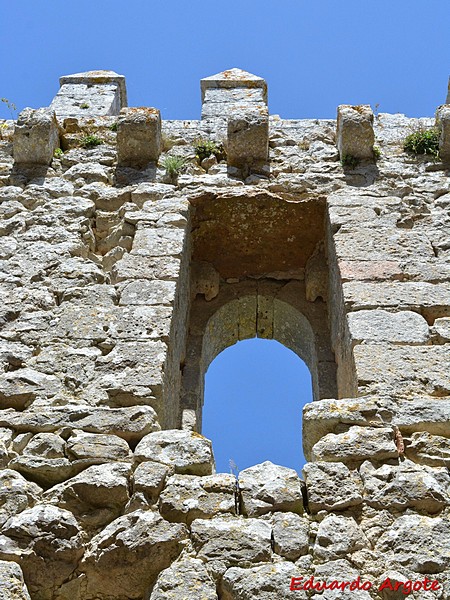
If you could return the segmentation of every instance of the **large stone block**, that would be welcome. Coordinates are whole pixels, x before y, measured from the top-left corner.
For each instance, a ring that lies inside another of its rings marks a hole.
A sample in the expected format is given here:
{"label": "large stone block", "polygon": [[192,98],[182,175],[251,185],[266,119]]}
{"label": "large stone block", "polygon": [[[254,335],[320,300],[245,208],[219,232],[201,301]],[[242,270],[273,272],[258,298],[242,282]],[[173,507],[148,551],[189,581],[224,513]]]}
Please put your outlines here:
{"label": "large stone block", "polygon": [[437,109],[436,116],[436,123],[440,132],[439,147],[439,154],[442,160],[446,162],[450,161],[450,104],[446,104],[441,106]]}
{"label": "large stone block", "polygon": [[228,165],[242,169],[256,167],[264,165],[268,159],[268,150],[269,120],[267,106],[261,105],[250,106],[243,107],[235,106],[228,120],[227,137],[227,149]]}
{"label": "large stone block", "polygon": [[53,158],[54,151],[59,145],[59,131],[54,111],[47,108],[34,109],[26,108],[19,115],[15,128],[13,142],[13,152],[15,164],[25,164],[50,165]]}
{"label": "large stone block", "polygon": [[371,459],[379,461],[398,457],[398,452],[394,442],[393,429],[388,427],[382,428],[364,428],[357,426],[353,426],[347,432],[339,434],[334,434],[330,433],[325,436],[314,445],[312,452],[314,459],[320,461],[332,462],[338,460],[343,462],[356,463],[366,459]]}
{"label": "large stone block", "polygon": [[274,464],[269,461],[263,463],[244,470],[239,474],[239,486],[242,497],[243,512],[248,516],[257,516],[272,511],[289,511],[299,513],[303,511],[303,504],[301,488],[301,481],[297,473],[292,469]]}
{"label": "large stone block", "polygon": [[129,107],[121,110],[118,121],[117,138],[118,165],[123,166],[139,168],[145,167],[149,162],[157,162],[161,153],[161,118],[159,109],[143,107],[133,108]]}
{"label": "large stone block", "polygon": [[428,325],[426,321],[421,315],[411,311],[403,311],[394,313],[383,310],[362,310],[347,314],[350,335],[352,339],[353,343],[371,342],[378,343],[387,342],[395,344],[408,344],[413,345],[426,344],[430,337]]}
{"label": "large stone block", "polygon": [[352,157],[358,159],[374,159],[373,147],[375,138],[374,137],[373,122],[374,116],[370,105],[360,105],[356,106],[346,105],[339,105],[337,113],[337,134],[336,132],[337,146],[341,160],[345,161],[346,157]]}
{"label": "large stone block", "polygon": [[340,510],[361,504],[363,500],[362,495],[362,483],[360,475],[356,470],[350,471],[345,464],[338,462],[315,462],[313,463],[307,463],[303,468],[307,490],[308,503],[309,509],[313,512],[317,512],[321,510]]}

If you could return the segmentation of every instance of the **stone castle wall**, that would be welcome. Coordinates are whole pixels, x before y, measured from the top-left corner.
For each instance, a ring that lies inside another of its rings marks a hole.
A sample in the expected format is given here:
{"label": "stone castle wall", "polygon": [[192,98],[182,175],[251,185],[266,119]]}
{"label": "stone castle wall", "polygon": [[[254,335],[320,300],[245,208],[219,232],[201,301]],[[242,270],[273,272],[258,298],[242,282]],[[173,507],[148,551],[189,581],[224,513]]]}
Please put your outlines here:
{"label": "stone castle wall", "polygon": [[[162,121],[157,108],[127,108],[125,78],[112,72],[96,71],[61,78],[61,89],[48,109],[24,109],[16,122],[0,122],[1,297],[0,360],[0,598],[7,600],[230,600],[302,598],[404,598],[409,584],[394,589],[396,582],[438,581],[417,585],[409,597],[425,600],[450,598],[450,211],[450,104],[439,107],[436,119],[372,113],[369,106],[339,106],[337,120],[283,120],[267,113],[267,84],[256,76],[234,69],[202,80],[202,120]],[[296,471],[266,462],[235,475],[215,473],[211,442],[201,435],[204,373],[216,355],[234,342],[256,336],[278,340],[299,355],[311,370],[314,398],[303,414],[303,444],[308,461],[301,480]],[[402,149],[406,134],[436,125],[440,134],[440,156],[412,156]],[[362,589],[290,589],[306,582],[353,582],[371,582]],[[199,140],[214,142],[217,156],[198,157]]]}

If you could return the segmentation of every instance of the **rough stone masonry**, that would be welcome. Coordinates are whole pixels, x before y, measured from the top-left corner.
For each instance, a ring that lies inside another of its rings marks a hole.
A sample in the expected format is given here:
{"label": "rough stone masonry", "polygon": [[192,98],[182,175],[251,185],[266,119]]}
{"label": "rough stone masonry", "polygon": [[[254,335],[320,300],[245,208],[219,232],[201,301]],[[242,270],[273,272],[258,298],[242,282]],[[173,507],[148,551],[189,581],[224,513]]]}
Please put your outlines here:
{"label": "rough stone masonry", "polygon": [[[444,600],[450,598],[450,178],[450,104],[440,106],[435,118],[410,119],[402,115],[374,114],[369,106],[339,106],[336,120],[284,120],[267,112],[267,82],[236,68],[202,80],[202,119],[197,121],[165,121],[156,107],[127,107],[125,77],[105,70],[63,76],[60,90],[49,108],[25,109],[15,121],[0,122],[1,297],[0,312],[0,595],[3,600],[271,600],[318,598],[405,598]],[[291,469],[265,462],[234,475],[215,473],[212,444],[201,435],[204,373],[216,355],[236,341],[256,336],[278,340],[299,355],[310,368],[315,400],[303,409],[303,444],[308,461],[301,477]],[[414,130],[438,127],[440,156],[414,156],[403,151],[403,139]],[[292,577],[298,582],[370,582],[362,589],[291,589]],[[437,582],[433,589],[419,583],[425,580]]]}

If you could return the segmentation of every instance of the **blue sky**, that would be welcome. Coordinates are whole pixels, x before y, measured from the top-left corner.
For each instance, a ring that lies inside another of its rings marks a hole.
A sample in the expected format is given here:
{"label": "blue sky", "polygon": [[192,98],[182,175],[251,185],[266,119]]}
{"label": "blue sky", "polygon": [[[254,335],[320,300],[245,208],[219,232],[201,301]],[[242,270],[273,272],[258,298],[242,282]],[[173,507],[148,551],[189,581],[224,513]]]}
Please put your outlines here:
{"label": "blue sky", "polygon": [[[207,2],[196,0],[153,1],[145,0],[78,0],[72,3],[55,0],[0,0],[0,40],[2,59],[0,95],[15,103],[18,108],[47,106],[59,89],[59,76],[94,69],[110,69],[126,76],[129,105],[158,107],[164,119],[195,119],[200,117],[200,78],[237,66],[265,78],[269,86],[269,110],[283,118],[335,118],[336,108],[341,103],[379,105],[380,112],[402,112],[410,116],[432,116],[437,106],[445,101],[450,70],[450,0],[342,0],[234,0]],[[228,460],[232,458],[240,469],[267,458],[299,469],[301,459],[297,443],[298,429],[288,434],[289,424],[297,422],[300,406],[307,394],[298,359],[279,345],[265,341],[249,341],[227,350],[211,365],[207,385],[205,416],[207,434],[211,431],[208,413],[210,404],[228,441],[233,440],[232,448],[223,448],[219,433],[212,433],[219,470],[228,470]],[[276,429],[268,430],[267,422],[258,424],[253,435],[243,419],[246,411],[253,422],[256,416],[268,417]],[[7,107],[0,103],[0,118],[10,118]],[[284,423],[273,423],[275,415],[290,415]],[[249,376],[251,369],[257,370],[253,383]],[[260,439],[267,441],[267,447],[259,448]]]}

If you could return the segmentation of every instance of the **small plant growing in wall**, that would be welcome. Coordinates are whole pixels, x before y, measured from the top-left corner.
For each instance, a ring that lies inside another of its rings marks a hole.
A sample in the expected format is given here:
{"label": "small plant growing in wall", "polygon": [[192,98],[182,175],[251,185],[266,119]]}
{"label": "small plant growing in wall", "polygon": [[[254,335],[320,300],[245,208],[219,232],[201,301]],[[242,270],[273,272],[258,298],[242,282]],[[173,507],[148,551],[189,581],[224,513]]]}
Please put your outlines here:
{"label": "small plant growing in wall", "polygon": [[374,160],[377,161],[380,159],[382,154],[380,149],[378,146],[374,145],[373,148],[373,152]]}
{"label": "small plant growing in wall", "polygon": [[178,156],[168,156],[163,159],[161,164],[166,171],[166,173],[172,182],[176,182],[178,177],[184,170],[186,166],[186,161],[184,157]]}
{"label": "small plant growing in wall", "polygon": [[118,128],[118,123],[117,121],[113,123],[109,126],[110,131],[115,132],[117,132]]}
{"label": "small plant growing in wall", "polygon": [[218,162],[225,159],[226,155],[222,144],[216,142],[212,140],[202,139],[198,139],[193,142],[193,146],[195,150],[198,159],[200,163],[205,159],[210,157],[211,155],[215,156]]}
{"label": "small plant growing in wall", "polygon": [[359,159],[358,158],[354,156],[349,154],[344,154],[346,155],[343,155],[341,160],[341,164],[344,168],[348,168],[353,169],[357,167],[359,163]]}
{"label": "small plant growing in wall", "polygon": [[86,103],[82,103],[80,106],[81,109],[88,109],[90,107],[88,103],[84,102]]}
{"label": "small plant growing in wall", "polygon": [[434,128],[427,129],[421,128],[404,138],[403,148],[406,152],[417,155],[430,155],[435,158],[439,158],[439,139],[440,135],[438,130]]}
{"label": "small plant growing in wall", "polygon": [[58,148],[55,149],[53,154],[54,158],[56,158],[58,159],[62,157],[64,153],[62,149],[58,147]]}
{"label": "small plant growing in wall", "polygon": [[14,120],[16,118],[17,108],[15,104],[7,99],[7,98],[2,97],[4,98],[0,98],[0,101],[4,104],[5,104],[9,111],[12,119]]}
{"label": "small plant growing in wall", "polygon": [[80,141],[80,146],[84,148],[93,148],[99,145],[103,144],[103,140],[95,135],[91,134],[84,136]]}

